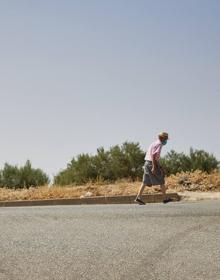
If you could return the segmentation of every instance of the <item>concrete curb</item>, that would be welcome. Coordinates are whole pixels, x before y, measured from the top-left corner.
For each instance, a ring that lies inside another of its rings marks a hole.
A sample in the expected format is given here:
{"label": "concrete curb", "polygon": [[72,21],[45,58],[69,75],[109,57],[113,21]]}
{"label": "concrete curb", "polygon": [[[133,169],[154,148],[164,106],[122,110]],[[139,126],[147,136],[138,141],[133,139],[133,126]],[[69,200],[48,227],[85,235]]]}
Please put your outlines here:
{"label": "concrete curb", "polygon": [[[132,204],[136,202],[134,202],[135,196],[115,196],[105,197],[100,197],[79,198],[67,199],[56,199],[42,200],[38,200],[6,201],[0,201],[0,207],[8,207],[29,206],[43,206],[64,205],[81,205],[102,204]],[[162,202],[163,200],[163,195],[161,194],[149,194],[147,195],[143,195],[142,198],[146,203],[155,203]],[[178,201],[180,200],[180,196],[176,193],[170,193],[166,195],[166,196],[173,199],[173,201]]]}

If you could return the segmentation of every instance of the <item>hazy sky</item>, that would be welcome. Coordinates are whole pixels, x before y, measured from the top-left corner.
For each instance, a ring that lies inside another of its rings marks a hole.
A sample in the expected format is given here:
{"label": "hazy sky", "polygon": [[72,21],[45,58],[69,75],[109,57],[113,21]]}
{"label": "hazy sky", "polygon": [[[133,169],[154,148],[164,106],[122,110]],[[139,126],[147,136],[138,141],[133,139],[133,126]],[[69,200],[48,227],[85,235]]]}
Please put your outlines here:
{"label": "hazy sky", "polygon": [[141,146],[146,149],[159,131],[169,131],[171,140],[164,150],[164,154],[171,149],[179,151],[188,151],[190,147],[201,148],[213,153],[220,159],[220,109],[220,0],[150,0],[110,0],[58,0],[1,0],[0,5],[0,109],[1,138],[0,167],[6,162],[13,164],[22,164],[29,158],[35,167],[40,167],[51,175],[55,174],[69,162],[73,156],[83,152],[94,153],[99,146],[107,148],[115,144],[120,144],[127,140],[140,142]]}

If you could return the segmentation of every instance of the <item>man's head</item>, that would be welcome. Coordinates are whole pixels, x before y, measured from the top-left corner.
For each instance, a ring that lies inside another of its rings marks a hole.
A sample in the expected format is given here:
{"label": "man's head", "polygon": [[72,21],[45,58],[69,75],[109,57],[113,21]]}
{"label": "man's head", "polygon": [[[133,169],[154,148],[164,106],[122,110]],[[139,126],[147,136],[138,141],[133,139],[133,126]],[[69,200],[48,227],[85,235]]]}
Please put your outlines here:
{"label": "man's head", "polygon": [[165,145],[167,144],[167,139],[168,141],[169,137],[168,133],[164,132],[163,132],[159,134],[158,137],[162,144]]}

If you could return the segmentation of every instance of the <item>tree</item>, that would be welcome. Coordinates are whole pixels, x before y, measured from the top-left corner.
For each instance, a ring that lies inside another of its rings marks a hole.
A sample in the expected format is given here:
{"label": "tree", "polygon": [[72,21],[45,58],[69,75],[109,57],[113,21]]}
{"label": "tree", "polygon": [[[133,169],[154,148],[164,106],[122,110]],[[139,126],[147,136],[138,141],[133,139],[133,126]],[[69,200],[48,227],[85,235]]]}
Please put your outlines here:
{"label": "tree", "polygon": [[202,150],[193,150],[191,147],[190,151],[191,169],[192,170],[201,170],[209,173],[215,169],[218,168],[219,163],[217,159],[214,156],[214,155],[208,153]]}
{"label": "tree", "polygon": [[47,175],[40,169],[36,169],[32,168],[31,164],[32,163],[28,160],[25,165],[19,168],[20,167],[10,165],[6,163],[4,167],[0,172],[0,187],[17,188],[25,188],[41,186],[49,183],[49,179]]}
{"label": "tree", "polygon": [[86,154],[82,154],[75,158],[68,164],[66,169],[60,172],[55,178],[54,183],[61,185],[65,185],[76,184],[74,185],[84,184],[90,181],[95,181],[99,179],[113,182],[118,179],[125,178],[129,178],[133,180],[142,177],[142,168],[144,161],[144,154],[140,147],[138,143],[132,143],[126,142],[121,146],[116,145],[112,147],[107,151],[102,147],[97,150],[97,154],[93,156]]}
{"label": "tree", "polygon": [[178,153],[172,150],[172,151],[168,153],[165,157],[161,159],[161,163],[165,170],[167,176],[181,172],[200,170],[206,172],[210,172],[218,168],[219,164],[218,160],[211,154],[208,153],[202,150],[193,150],[191,147],[189,155],[185,155],[184,153]]}

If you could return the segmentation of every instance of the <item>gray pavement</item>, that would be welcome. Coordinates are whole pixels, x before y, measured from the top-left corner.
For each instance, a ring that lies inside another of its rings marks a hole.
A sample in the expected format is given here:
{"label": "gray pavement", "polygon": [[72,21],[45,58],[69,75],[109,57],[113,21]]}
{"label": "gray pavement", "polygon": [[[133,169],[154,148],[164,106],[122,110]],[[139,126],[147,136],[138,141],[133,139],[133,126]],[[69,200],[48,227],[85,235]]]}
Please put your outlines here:
{"label": "gray pavement", "polygon": [[0,208],[0,280],[20,280],[69,279],[73,280],[84,279],[95,279],[106,280],[116,279],[171,280],[175,279],[216,280],[220,280],[220,201],[206,201],[193,203],[185,202],[171,203],[166,205],[160,204],[149,204],[145,206],[131,205],[103,205],[27,207]]}

